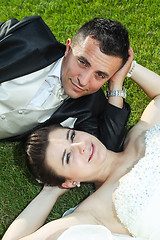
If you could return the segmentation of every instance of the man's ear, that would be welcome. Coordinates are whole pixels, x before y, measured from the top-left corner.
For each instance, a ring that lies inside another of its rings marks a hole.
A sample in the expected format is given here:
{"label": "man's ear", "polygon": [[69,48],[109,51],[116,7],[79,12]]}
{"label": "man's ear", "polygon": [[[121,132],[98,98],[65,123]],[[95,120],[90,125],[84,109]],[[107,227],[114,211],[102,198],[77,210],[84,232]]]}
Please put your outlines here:
{"label": "man's ear", "polygon": [[62,182],[62,187],[65,188],[72,188],[76,187],[76,183],[74,181],[70,180],[66,180],[63,184]]}
{"label": "man's ear", "polygon": [[70,39],[67,39],[66,46],[65,55],[64,53],[65,58],[71,49],[72,40],[69,38]]}

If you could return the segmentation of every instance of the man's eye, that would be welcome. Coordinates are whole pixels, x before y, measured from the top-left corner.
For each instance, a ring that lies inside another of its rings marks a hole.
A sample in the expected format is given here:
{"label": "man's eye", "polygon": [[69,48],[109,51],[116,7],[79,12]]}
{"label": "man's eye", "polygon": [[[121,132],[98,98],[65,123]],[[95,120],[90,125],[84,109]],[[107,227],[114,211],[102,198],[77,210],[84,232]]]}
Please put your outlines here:
{"label": "man's eye", "polygon": [[71,140],[73,143],[73,141],[75,137],[75,131],[73,130],[71,134]]}
{"label": "man's eye", "polygon": [[68,154],[67,152],[66,159],[66,163],[68,164],[70,159],[71,153],[70,151]]}
{"label": "man's eye", "polygon": [[82,59],[78,59],[79,63],[82,65],[86,66],[86,64]]}
{"label": "man's eye", "polygon": [[107,80],[109,76],[107,76],[109,75],[102,72],[96,72],[95,75],[96,78],[101,80],[102,79],[106,79]]}
{"label": "man's eye", "polygon": [[99,78],[104,79],[106,76],[103,74],[98,74],[98,76]]}

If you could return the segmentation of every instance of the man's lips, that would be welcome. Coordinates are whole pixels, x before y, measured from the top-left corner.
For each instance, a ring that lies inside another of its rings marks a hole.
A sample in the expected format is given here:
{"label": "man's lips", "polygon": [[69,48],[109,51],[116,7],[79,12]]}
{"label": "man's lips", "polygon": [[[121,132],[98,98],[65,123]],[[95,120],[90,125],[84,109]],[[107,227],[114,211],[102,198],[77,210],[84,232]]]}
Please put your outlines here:
{"label": "man's lips", "polygon": [[73,86],[76,91],[81,92],[86,91],[78,85],[73,82],[72,79],[70,79]]}
{"label": "man's lips", "polygon": [[92,158],[94,154],[95,148],[93,144],[91,144],[90,155],[88,161],[89,163]]}

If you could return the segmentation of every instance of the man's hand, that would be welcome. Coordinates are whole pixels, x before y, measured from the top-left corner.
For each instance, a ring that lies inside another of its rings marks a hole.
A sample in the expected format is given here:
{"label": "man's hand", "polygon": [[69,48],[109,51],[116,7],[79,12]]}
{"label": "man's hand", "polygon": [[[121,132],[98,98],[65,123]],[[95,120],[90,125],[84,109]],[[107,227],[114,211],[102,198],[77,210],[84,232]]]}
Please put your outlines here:
{"label": "man's hand", "polygon": [[128,52],[129,53],[129,57],[127,61],[123,67],[113,75],[111,79],[109,81],[109,90],[121,90],[123,85],[124,80],[127,74],[130,69],[133,59],[134,55],[133,48],[132,50],[131,45]]}
{"label": "man's hand", "polygon": [[[129,53],[129,57],[127,61],[124,66],[113,75],[109,81],[108,89],[109,91],[118,90],[122,90],[124,80],[127,74],[130,69],[134,55],[133,49],[130,46],[128,53]],[[114,106],[118,107],[119,108],[123,108],[123,98],[118,96],[113,96],[115,97],[110,96],[108,99],[108,102]]]}

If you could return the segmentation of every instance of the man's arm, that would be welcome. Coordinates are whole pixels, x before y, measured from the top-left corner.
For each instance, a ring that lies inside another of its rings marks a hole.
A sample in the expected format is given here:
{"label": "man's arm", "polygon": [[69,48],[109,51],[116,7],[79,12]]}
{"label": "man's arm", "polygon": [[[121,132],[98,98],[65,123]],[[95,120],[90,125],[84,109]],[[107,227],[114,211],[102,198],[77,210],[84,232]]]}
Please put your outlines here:
{"label": "man's arm", "polygon": [[4,59],[0,63],[0,83],[7,81],[26,75],[44,68],[48,66],[64,55],[65,49],[65,45],[64,45],[57,41],[54,35],[49,28],[45,23],[40,16],[33,16],[29,17],[25,17],[19,21],[16,19],[11,19],[5,22],[1,25],[0,32],[0,59]]}
{"label": "man's arm", "polygon": [[[109,96],[108,100],[108,104],[105,105],[103,117],[101,118],[100,125],[100,139],[108,149],[113,150],[111,151],[119,152],[123,150],[123,145],[126,135],[127,131],[126,127],[129,119],[130,113],[130,107],[121,96]],[[129,52],[129,56],[128,60],[124,66],[116,73],[114,75],[110,80],[109,83],[109,92],[115,90],[122,90],[124,80],[130,68],[133,58],[134,54],[132,49],[130,47]]]}
{"label": "man's arm", "polygon": [[107,148],[108,149],[117,152],[119,152],[123,150],[123,146],[124,142],[127,132],[126,126],[129,119],[130,113],[130,106],[125,101],[122,109],[108,103],[104,111],[103,117],[99,124],[100,125],[99,129],[100,128],[99,138],[102,142]]}
{"label": "man's arm", "polygon": [[[85,131],[95,136],[101,140],[106,147],[111,150],[117,152],[122,151],[122,149],[126,134],[126,125],[130,115],[130,106],[121,98],[123,103],[123,107],[122,108],[112,105],[114,104],[109,103],[104,94],[102,90],[100,90],[96,93],[92,94],[92,96],[85,96],[80,104],[77,103],[75,112],[76,113],[77,120],[74,127],[77,130]],[[83,99],[81,98],[79,102]],[[81,111],[80,112],[80,107],[81,107]],[[73,104],[72,109],[73,111]],[[82,102],[82,107],[81,106]],[[79,109],[78,108],[79,105]]]}
{"label": "man's arm", "polygon": [[18,23],[18,20],[14,18],[12,19],[11,19],[5,22],[0,23],[0,40],[1,40],[7,36],[9,31],[14,25]]}

